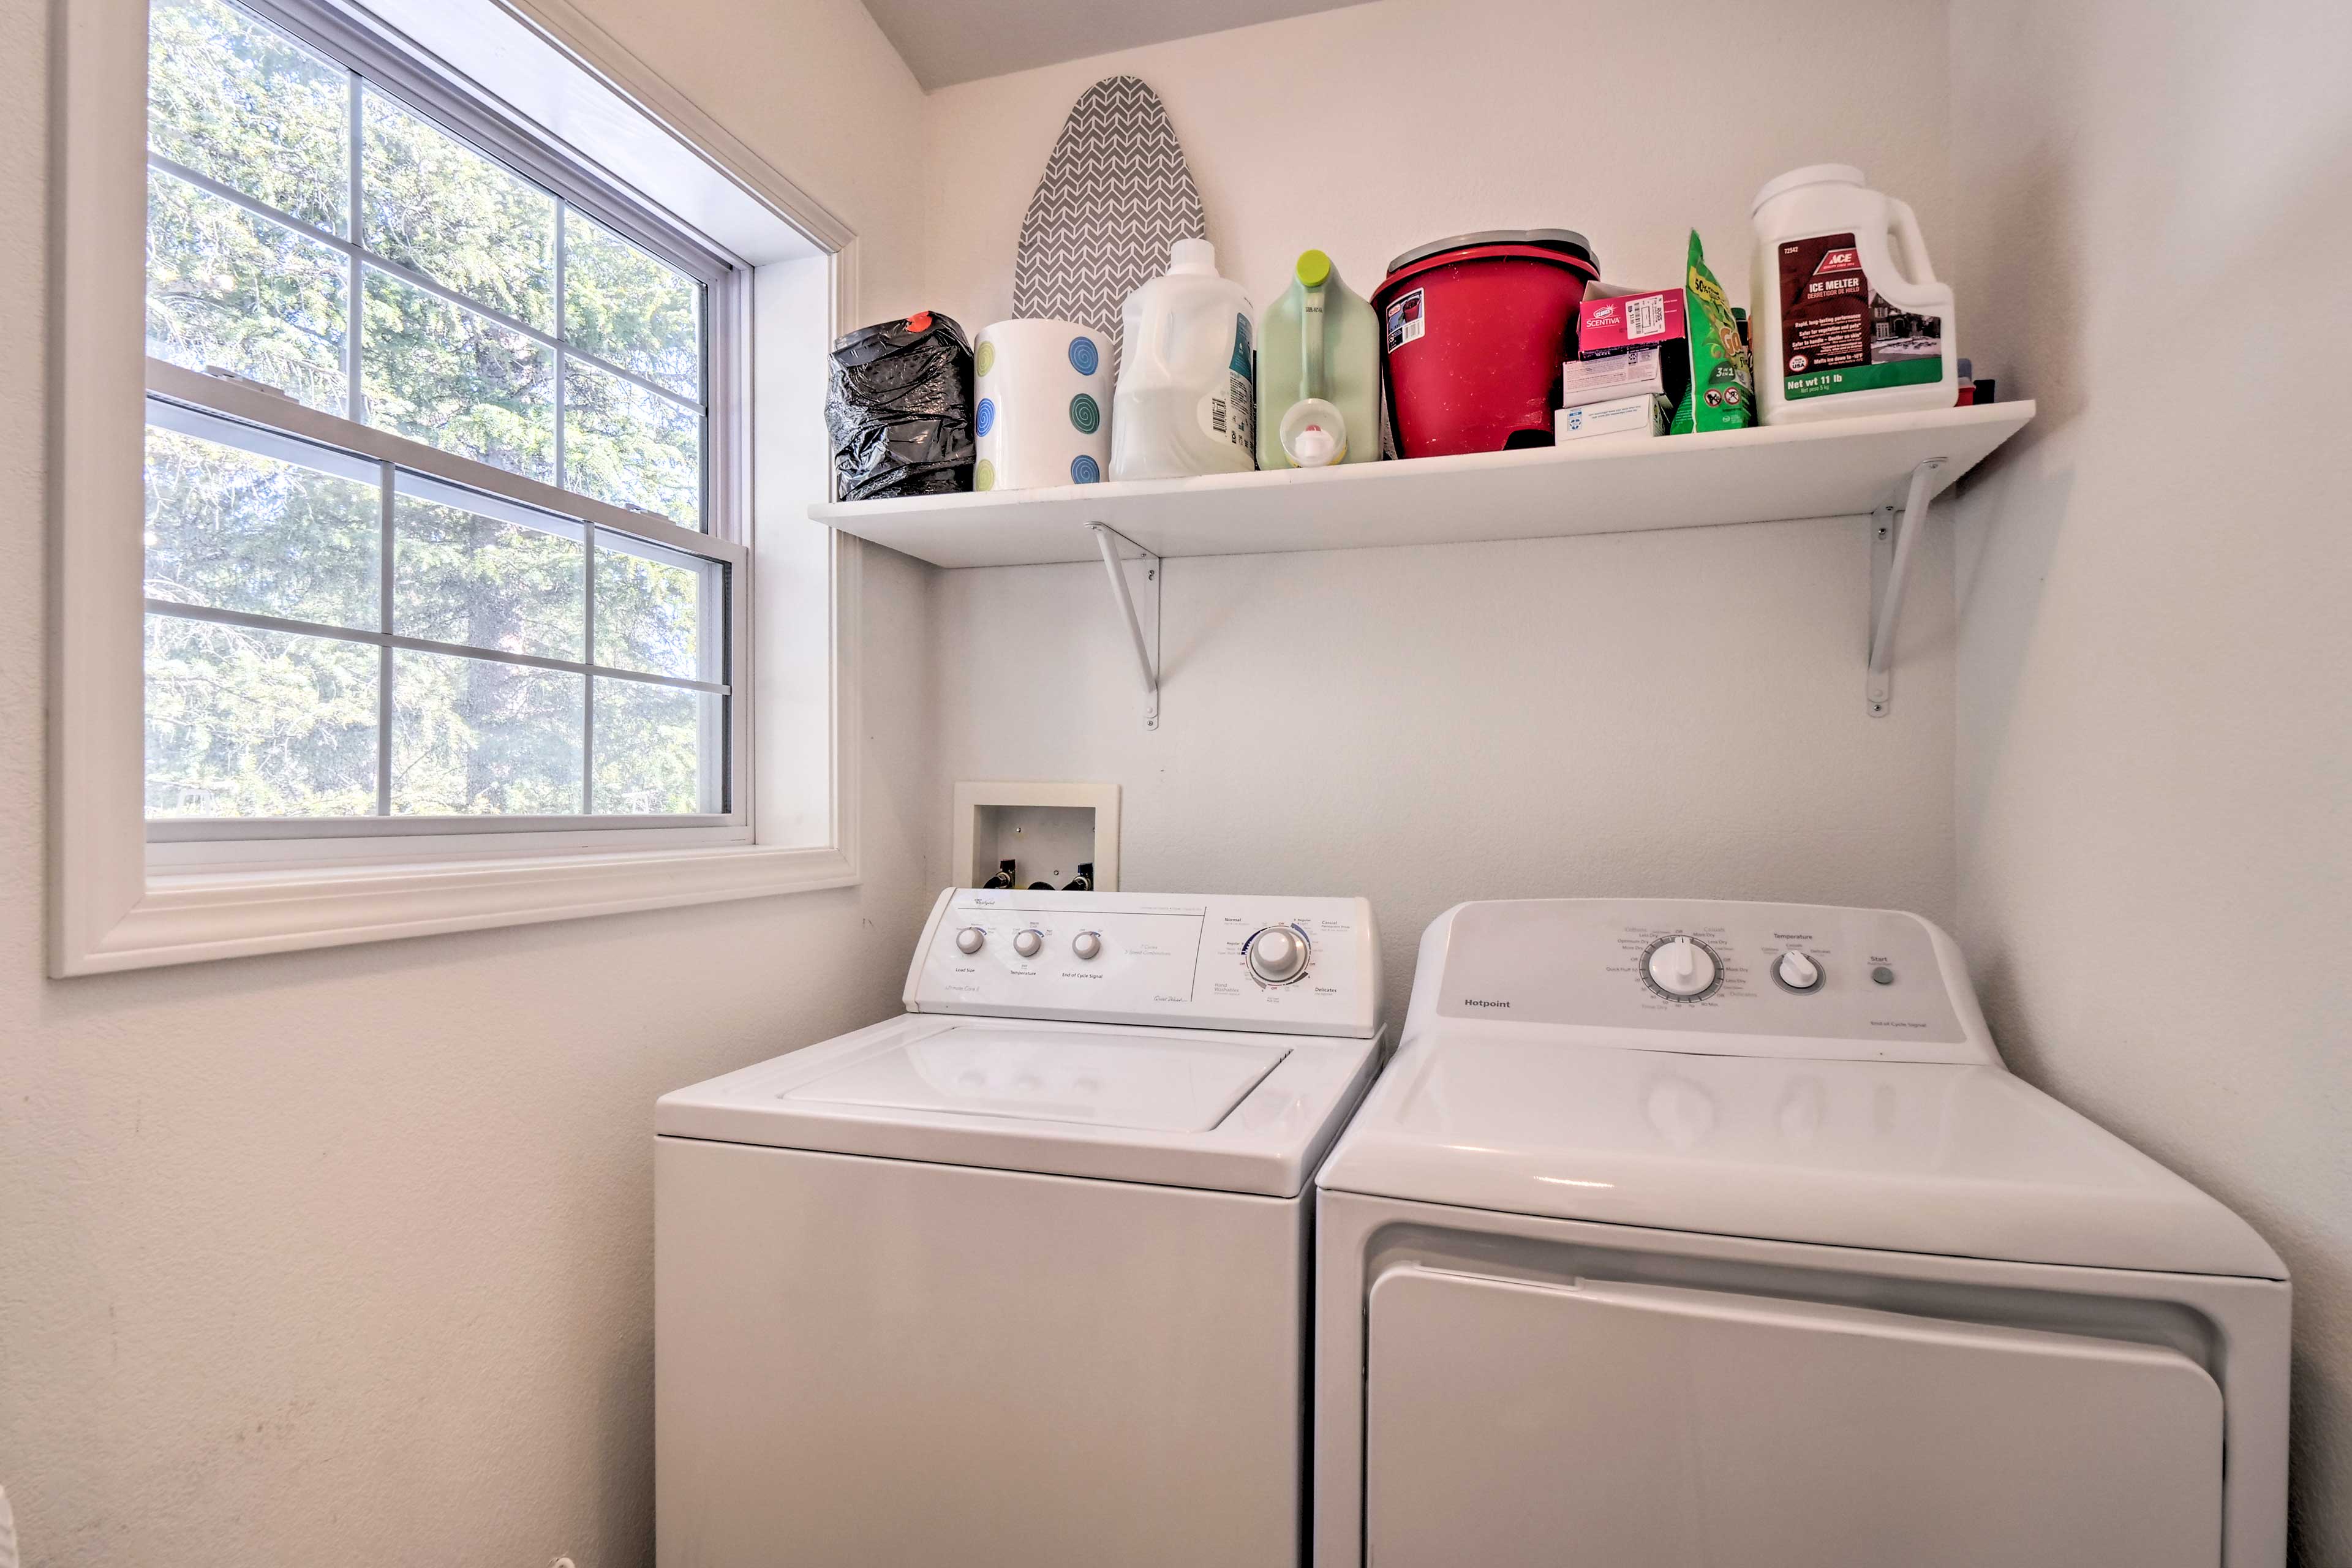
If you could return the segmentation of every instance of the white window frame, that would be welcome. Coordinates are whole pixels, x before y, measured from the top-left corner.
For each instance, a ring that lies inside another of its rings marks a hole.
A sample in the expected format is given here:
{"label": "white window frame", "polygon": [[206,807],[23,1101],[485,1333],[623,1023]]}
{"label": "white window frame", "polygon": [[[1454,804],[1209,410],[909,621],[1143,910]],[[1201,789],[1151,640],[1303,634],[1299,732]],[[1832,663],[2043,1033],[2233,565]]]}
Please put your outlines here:
{"label": "white window frame", "polygon": [[[711,444],[707,534],[676,530],[695,554],[729,559],[735,643],[731,819],[668,826],[538,824],[453,834],[336,830],[323,837],[273,828],[231,840],[163,833],[151,846],[143,803],[143,441],[148,393],[302,435],[304,411],[267,392],[146,359],[143,342],[147,0],[65,0],[57,15],[51,366],[50,972],[60,976],[847,885],[858,880],[856,613],[860,547],[795,515],[826,493],[798,425],[815,418],[822,382],[809,374],[837,321],[855,319],[855,234],[562,0],[383,0],[372,12],[442,29],[462,45],[495,37],[509,72],[517,48],[543,50],[551,92],[613,93],[646,118],[649,135],[627,154],[667,193],[686,170],[697,218],[730,227],[754,265],[737,268],[723,340],[713,290],[709,404],[721,405],[716,377],[731,376],[745,427]],[[461,484],[482,466],[385,432],[369,432],[372,456]],[[596,522],[595,503],[545,486],[551,509]],[[661,526],[616,508],[610,526],[660,541]],[[500,100],[451,70],[448,90]],[[352,449],[352,426],[335,420],[327,444]],[[753,316],[771,299],[795,308]],[[592,117],[610,142],[612,114]]]}

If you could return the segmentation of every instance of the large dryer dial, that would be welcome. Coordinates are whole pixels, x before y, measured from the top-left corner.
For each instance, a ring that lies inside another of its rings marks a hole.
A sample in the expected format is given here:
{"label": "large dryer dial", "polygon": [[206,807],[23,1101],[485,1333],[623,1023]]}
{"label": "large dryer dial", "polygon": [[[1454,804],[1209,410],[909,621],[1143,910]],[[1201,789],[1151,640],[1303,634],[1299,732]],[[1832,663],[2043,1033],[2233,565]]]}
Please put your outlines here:
{"label": "large dryer dial", "polygon": [[1652,990],[1671,1001],[1696,1001],[1712,994],[1721,981],[1721,964],[1716,953],[1703,942],[1685,935],[1675,935],[1653,943],[1643,956],[1643,977]]}

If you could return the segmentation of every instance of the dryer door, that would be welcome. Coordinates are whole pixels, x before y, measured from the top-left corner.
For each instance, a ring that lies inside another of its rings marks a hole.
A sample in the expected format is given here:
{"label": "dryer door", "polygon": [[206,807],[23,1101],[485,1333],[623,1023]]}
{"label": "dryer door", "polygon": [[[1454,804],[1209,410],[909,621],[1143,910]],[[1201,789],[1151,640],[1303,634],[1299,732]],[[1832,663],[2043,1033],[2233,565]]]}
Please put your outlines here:
{"label": "dryer door", "polygon": [[1551,1287],[1404,1267],[1382,1275],[1370,1292],[1367,1386],[1367,1559],[1380,1568],[1458,1568],[1463,1563],[1641,1568],[1822,1568],[1825,1564],[1896,1564],[1916,1568],[2213,1568],[2220,1554],[2222,1401],[2214,1380],[2182,1354],[2148,1345],[1712,1291],[1597,1282]]}

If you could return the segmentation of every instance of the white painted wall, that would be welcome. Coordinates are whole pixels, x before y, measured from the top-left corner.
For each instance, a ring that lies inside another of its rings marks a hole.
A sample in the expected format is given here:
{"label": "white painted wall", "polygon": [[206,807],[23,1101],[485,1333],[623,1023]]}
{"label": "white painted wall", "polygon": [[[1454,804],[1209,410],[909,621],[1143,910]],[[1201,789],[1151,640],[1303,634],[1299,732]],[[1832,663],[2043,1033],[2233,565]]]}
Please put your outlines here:
{"label": "white painted wall", "polygon": [[[657,1093],[887,1014],[929,894],[921,837],[938,815],[919,789],[929,762],[927,573],[878,552],[866,568],[868,692],[864,745],[866,883],[849,890],[58,983],[42,978],[45,184],[48,6],[0,3],[0,1468],[31,1564],[471,1563],[537,1567],[567,1552],[584,1568],[651,1560],[650,1106]],[[595,0],[590,8],[691,99],[861,230],[866,301],[878,311],[910,309],[919,240],[918,192],[886,179],[851,111],[861,106],[902,127],[877,156],[905,168],[919,158],[919,90],[855,0],[642,7]]]}
{"label": "white painted wall", "polygon": [[[1473,897],[1620,892],[1884,902],[1948,913],[1951,736],[1948,540],[1930,540],[1888,719],[1867,718],[1862,696],[1869,556],[1860,524],[1822,522],[1524,543],[1171,562],[1167,573],[1164,725],[1143,732],[1133,669],[1097,566],[942,573],[937,579],[940,742],[933,842],[943,853],[948,793],[956,778],[1099,777],[1124,784],[1126,886],[1368,894],[1386,933],[1391,1011],[1402,1015],[1420,929],[1450,903]],[[1071,101],[1100,76],[1132,71],[1158,89],[1186,147],[1223,266],[1265,304],[1305,247],[1321,246],[1361,292],[1402,249],[1451,233],[1503,226],[1570,226],[1591,236],[1612,279],[1663,283],[1679,277],[1687,226],[1699,226],[1727,289],[1744,299],[1748,200],[1768,176],[1822,158],[1855,159],[1916,205],[1932,243],[1946,234],[1945,14],[1939,4],[1698,2],[1655,19],[1590,0],[1391,1],[946,89],[928,100],[929,300],[974,329],[1010,313],[1012,261],[1022,214]],[[1893,81],[1882,94],[1821,89],[1779,112],[1740,112],[1747,82]],[[1347,149],[1327,177],[1285,180],[1280,171],[1314,137]]]}
{"label": "white painted wall", "polygon": [[[927,300],[974,330],[1011,313],[1013,261],[1022,217],[1066,115],[1084,88],[1109,74],[1138,74],[1162,97],[1199,185],[1223,271],[1241,280],[1261,310],[1287,286],[1297,252],[1319,246],[1358,293],[1369,294],[1396,253],[1450,234],[1502,227],[1565,226],[1590,236],[1610,280],[1664,286],[1680,278],[1688,228],[1700,229],[1714,269],[1735,302],[1745,301],[1752,195],[1773,174],[1832,157],[1862,163],[1875,182],[1915,205],[1931,245],[1948,240],[1944,0],[1693,0],[1658,16],[1596,0],[1383,0],[946,88],[926,100]],[[1777,108],[1745,104],[1755,85],[1817,81]],[[1847,90],[1850,79],[1884,83],[1881,92]],[[1326,164],[1307,149],[1337,149]]]}
{"label": "white painted wall", "polygon": [[2343,500],[2345,322],[2352,320],[2352,12],[2336,0],[2260,0],[2245,5],[1954,0],[1953,140],[1962,321],[1979,323],[1977,361],[2042,400],[2042,416],[1961,507],[1958,879],[1960,923],[2001,1046],[2022,1071],[2227,1201],[2255,1223],[2290,1262],[2296,1295],[2294,1506],[2301,1563],[2352,1563],[2352,512]]}
{"label": "white painted wall", "polygon": [[[1670,279],[1693,219],[1735,298],[1744,294],[1747,199],[1770,173],[1821,157],[1851,157],[1913,202],[1964,299],[1973,353],[2046,407],[2038,433],[1964,500],[1958,632],[1948,542],[1931,539],[1887,721],[1862,711],[1866,551],[1859,526],[1831,522],[1516,544],[1174,563],[1167,584],[1165,725],[1147,734],[1098,570],[1076,566],[944,574],[868,554],[866,886],[836,893],[63,983],[41,979],[42,287],[47,7],[0,0],[0,1473],[38,1564],[393,1561],[617,1565],[648,1555],[650,1382],[646,1109],[659,1090],[887,1013],[932,878],[944,868],[954,778],[1101,777],[1126,784],[1128,886],[1367,891],[1388,931],[1391,1008],[1402,1008],[1419,927],[1459,898],[1612,890],[1895,902],[1960,919],[2005,1045],[2022,1068],[2243,1208],[2294,1262],[2300,1295],[2298,1495],[2306,1562],[2352,1561],[2352,1157],[2345,1152],[2346,752],[2343,510],[2321,488],[2334,445],[2325,323],[2346,320],[2344,16],[2316,0],[2147,24],[2137,5],[1697,0],[1662,22],[1584,0],[1397,1],[951,89],[925,101],[855,0],[588,6],[620,40],[860,229],[866,319],[929,302],[977,327],[1006,312],[1019,216],[1069,101],[1099,74],[1133,69],[1160,89],[1188,146],[1227,266],[1265,303],[1298,247],[1321,244],[1360,289],[1406,245],[1471,227],[1566,224],[1593,235],[1613,279]],[[2280,303],[2230,322],[2198,365],[2224,427],[2198,440],[2173,432],[2180,331],[2222,285]],[[1328,180],[1269,178],[1311,131],[1351,150]],[[1302,95],[1301,61],[1349,86]]]}

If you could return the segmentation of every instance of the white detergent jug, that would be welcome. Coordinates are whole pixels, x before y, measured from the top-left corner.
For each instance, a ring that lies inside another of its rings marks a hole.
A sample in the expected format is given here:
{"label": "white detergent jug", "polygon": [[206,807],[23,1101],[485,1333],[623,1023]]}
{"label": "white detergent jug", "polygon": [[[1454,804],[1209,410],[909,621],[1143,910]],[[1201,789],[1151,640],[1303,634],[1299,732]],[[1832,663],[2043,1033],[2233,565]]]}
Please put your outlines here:
{"label": "white detergent jug", "polygon": [[1176,241],[1169,271],[1129,295],[1123,305],[1121,360],[1112,405],[1110,478],[1115,480],[1164,479],[1253,469],[1255,466],[1251,305],[1239,285],[1217,274],[1213,247],[1202,238]]}
{"label": "white detergent jug", "polygon": [[1915,214],[1906,203],[1867,188],[1861,170],[1844,164],[1801,167],[1765,184],[1755,200],[1751,331],[1759,417],[1764,425],[1953,406],[1958,399],[1958,346],[1953,322],[1953,290],[1935,279]]}

